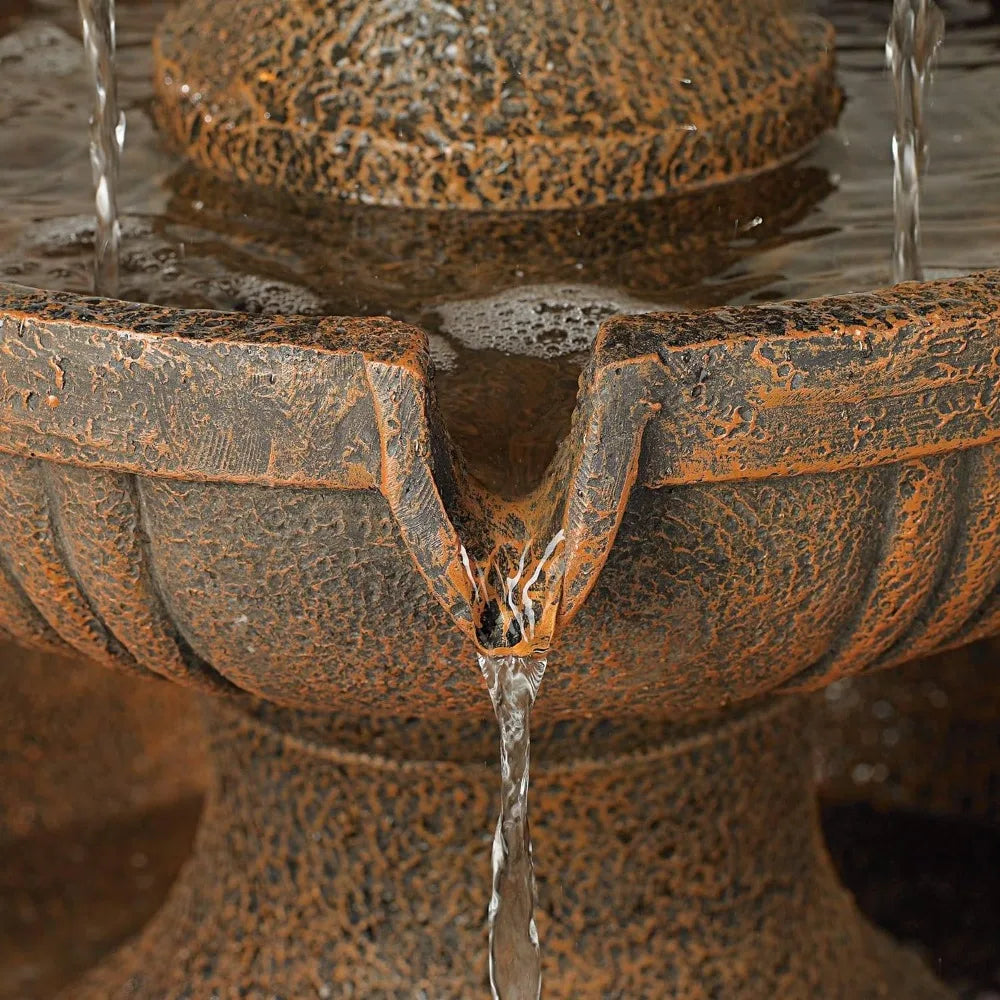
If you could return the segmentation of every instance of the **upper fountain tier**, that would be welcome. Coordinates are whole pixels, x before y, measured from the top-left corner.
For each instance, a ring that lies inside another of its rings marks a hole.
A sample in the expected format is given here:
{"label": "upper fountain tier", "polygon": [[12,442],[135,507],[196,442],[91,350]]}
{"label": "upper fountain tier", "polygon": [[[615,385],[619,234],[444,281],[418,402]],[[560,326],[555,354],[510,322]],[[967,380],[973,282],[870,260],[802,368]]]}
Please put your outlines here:
{"label": "upper fountain tier", "polygon": [[604,0],[600,3],[560,0],[466,0],[454,4],[438,0],[347,0],[333,4],[319,0],[188,0],[167,16],[154,45],[161,126],[198,164],[222,176],[303,194],[398,206],[476,209],[545,209],[633,200],[716,183],[773,166],[797,154],[833,121],[841,103],[835,80],[832,29],[818,18],[783,12],[781,0],[669,0]]}

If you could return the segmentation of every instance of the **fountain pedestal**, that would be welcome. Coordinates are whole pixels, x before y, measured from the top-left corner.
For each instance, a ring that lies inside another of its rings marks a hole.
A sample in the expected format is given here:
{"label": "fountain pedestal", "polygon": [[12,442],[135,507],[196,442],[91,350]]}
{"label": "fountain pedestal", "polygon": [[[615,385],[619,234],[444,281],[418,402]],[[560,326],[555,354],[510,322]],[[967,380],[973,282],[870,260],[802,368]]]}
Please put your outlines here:
{"label": "fountain pedestal", "polygon": [[[323,742],[338,725],[317,715],[260,708],[256,717],[216,704],[206,706],[217,773],[195,852],[166,906],[142,936],[67,995],[77,1000],[180,997],[260,997],[469,998],[488,994],[485,942],[489,847],[498,798],[488,727],[442,737],[427,729],[379,727],[335,735],[340,745]],[[552,997],[789,998],[945,1000],[949,995],[916,960],[865,923],[833,873],[817,824],[806,703],[790,697],[672,732],[540,724],[531,795],[541,906],[537,916],[544,947],[544,990]],[[436,743],[461,753],[461,759],[419,763],[411,758]],[[386,750],[380,757],[350,748],[367,742]],[[603,743],[608,754],[573,757]],[[656,736],[667,742],[621,753]]]}

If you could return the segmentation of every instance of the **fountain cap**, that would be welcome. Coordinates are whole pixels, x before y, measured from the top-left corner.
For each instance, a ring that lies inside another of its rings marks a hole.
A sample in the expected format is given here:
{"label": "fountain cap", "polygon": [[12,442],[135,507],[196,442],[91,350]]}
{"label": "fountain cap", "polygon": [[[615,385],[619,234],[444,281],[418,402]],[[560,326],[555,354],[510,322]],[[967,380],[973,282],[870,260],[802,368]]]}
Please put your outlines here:
{"label": "fountain cap", "polygon": [[769,168],[798,154],[835,119],[842,100],[834,79],[833,30],[819,18],[786,12],[783,0],[763,0],[734,4],[718,0],[604,0],[600,2],[466,0],[455,4],[437,0],[349,0],[332,4],[315,0],[189,0],[168,14],[153,45],[160,126],[193,161],[218,175],[299,195],[403,207],[519,210],[549,209],[642,199],[719,183]]}

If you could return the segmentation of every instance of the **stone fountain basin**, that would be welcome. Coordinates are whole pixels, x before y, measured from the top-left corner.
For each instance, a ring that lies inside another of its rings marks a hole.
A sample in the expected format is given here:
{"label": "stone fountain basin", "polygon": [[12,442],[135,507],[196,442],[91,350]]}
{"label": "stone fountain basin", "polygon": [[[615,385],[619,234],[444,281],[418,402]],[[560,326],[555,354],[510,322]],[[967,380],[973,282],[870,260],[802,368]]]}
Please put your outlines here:
{"label": "stone fountain basin", "polygon": [[711,710],[774,690],[818,686],[849,672],[895,663],[1000,631],[1000,401],[1000,271],[803,303],[614,318],[603,324],[581,381],[572,431],[537,492],[513,502],[490,496],[469,478],[437,412],[426,338],[420,330],[388,319],[272,317],[177,310],[0,285],[0,628],[21,643],[75,649],[103,663],[228,693],[248,692],[280,704],[386,716],[481,716],[485,705],[473,649],[527,651],[523,637],[489,630],[489,600],[467,573],[462,552],[508,572],[530,538],[534,555],[561,529],[566,539],[537,581],[539,635],[553,643],[541,707],[551,717],[618,715],[667,717]]}

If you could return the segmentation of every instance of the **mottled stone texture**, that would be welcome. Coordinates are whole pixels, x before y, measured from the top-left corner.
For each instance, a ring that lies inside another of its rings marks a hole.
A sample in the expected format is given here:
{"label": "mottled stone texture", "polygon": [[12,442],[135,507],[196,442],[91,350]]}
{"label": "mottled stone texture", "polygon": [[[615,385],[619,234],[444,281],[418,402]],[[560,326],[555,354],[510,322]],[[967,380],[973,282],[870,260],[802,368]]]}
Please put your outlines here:
{"label": "mottled stone texture", "polygon": [[[543,724],[531,791],[540,894],[546,996],[600,999],[641,997],[844,1000],[945,1000],[949,995],[915,961],[865,924],[835,878],[823,848],[810,792],[812,766],[801,701],[790,700],[677,731],[667,745],[602,756],[599,736],[572,727],[547,741]],[[66,995],[73,1000],[263,997],[469,998],[487,995],[485,933],[490,839],[498,788],[493,762],[401,760],[318,743],[324,724],[291,712],[259,722],[230,709],[211,708],[217,775],[194,856],[164,909],[138,940]],[[382,722],[379,739],[397,753],[435,739]],[[369,743],[373,734],[356,733],[354,742]]]}
{"label": "mottled stone texture", "polygon": [[398,206],[476,209],[547,209],[631,200],[717,183],[776,165],[799,152],[835,119],[841,100],[834,79],[833,30],[819,19],[789,11],[777,0],[668,0],[606,0],[542,0],[385,3],[372,0],[323,1],[190,0],[168,14],[155,42],[158,115],[162,128],[189,157],[216,174],[294,193]]}
{"label": "mottled stone texture", "polygon": [[[0,627],[24,643],[76,649],[112,667],[166,677],[232,697],[250,693],[281,704],[346,712],[455,718],[482,711],[471,647],[526,653],[553,642],[544,702],[555,716],[628,712],[654,718],[708,711],[776,689],[803,689],[994,634],[1000,626],[1000,532],[995,494],[1000,468],[998,275],[990,271],[972,278],[799,304],[619,318],[604,324],[580,389],[570,433],[536,491],[514,500],[496,496],[473,481],[438,418],[425,338],[418,329],[387,320],[280,318],[179,311],[10,289],[0,307]],[[536,632],[524,635],[502,596],[530,542],[524,570]],[[542,567],[543,548],[561,530],[562,540]]]}
{"label": "mottled stone texture", "polygon": [[[73,998],[227,996],[477,996],[484,987],[482,919],[495,792],[492,770],[455,761],[486,709],[473,651],[551,652],[541,709],[563,732],[543,742],[535,796],[550,981],[554,996],[926,1000],[946,996],[919,967],[862,924],[831,874],[815,829],[809,748],[797,729],[794,700],[671,735],[663,752],[641,752],[643,725],[703,715],[777,691],[791,692],[992,634],[1000,629],[1000,527],[995,500],[1000,461],[1000,273],[805,303],[609,319],[582,376],[571,430],[535,491],[500,497],[474,481],[439,418],[425,334],[394,320],[245,316],[154,308],[15,288],[0,288],[0,629],[26,644],[80,651],[114,669],[162,676],[222,696],[215,725],[218,779],[196,857],[157,922]],[[572,761],[572,752],[601,756],[601,718],[616,728],[627,759]],[[417,764],[421,725],[441,736],[426,765]],[[525,587],[520,610],[502,588],[520,570]],[[421,719],[403,741],[392,739],[393,717]],[[376,720],[354,743],[344,737],[366,715]],[[252,704],[253,695],[287,707],[288,716]],[[402,765],[363,756],[377,744]],[[300,707],[338,715],[304,719]]]}

